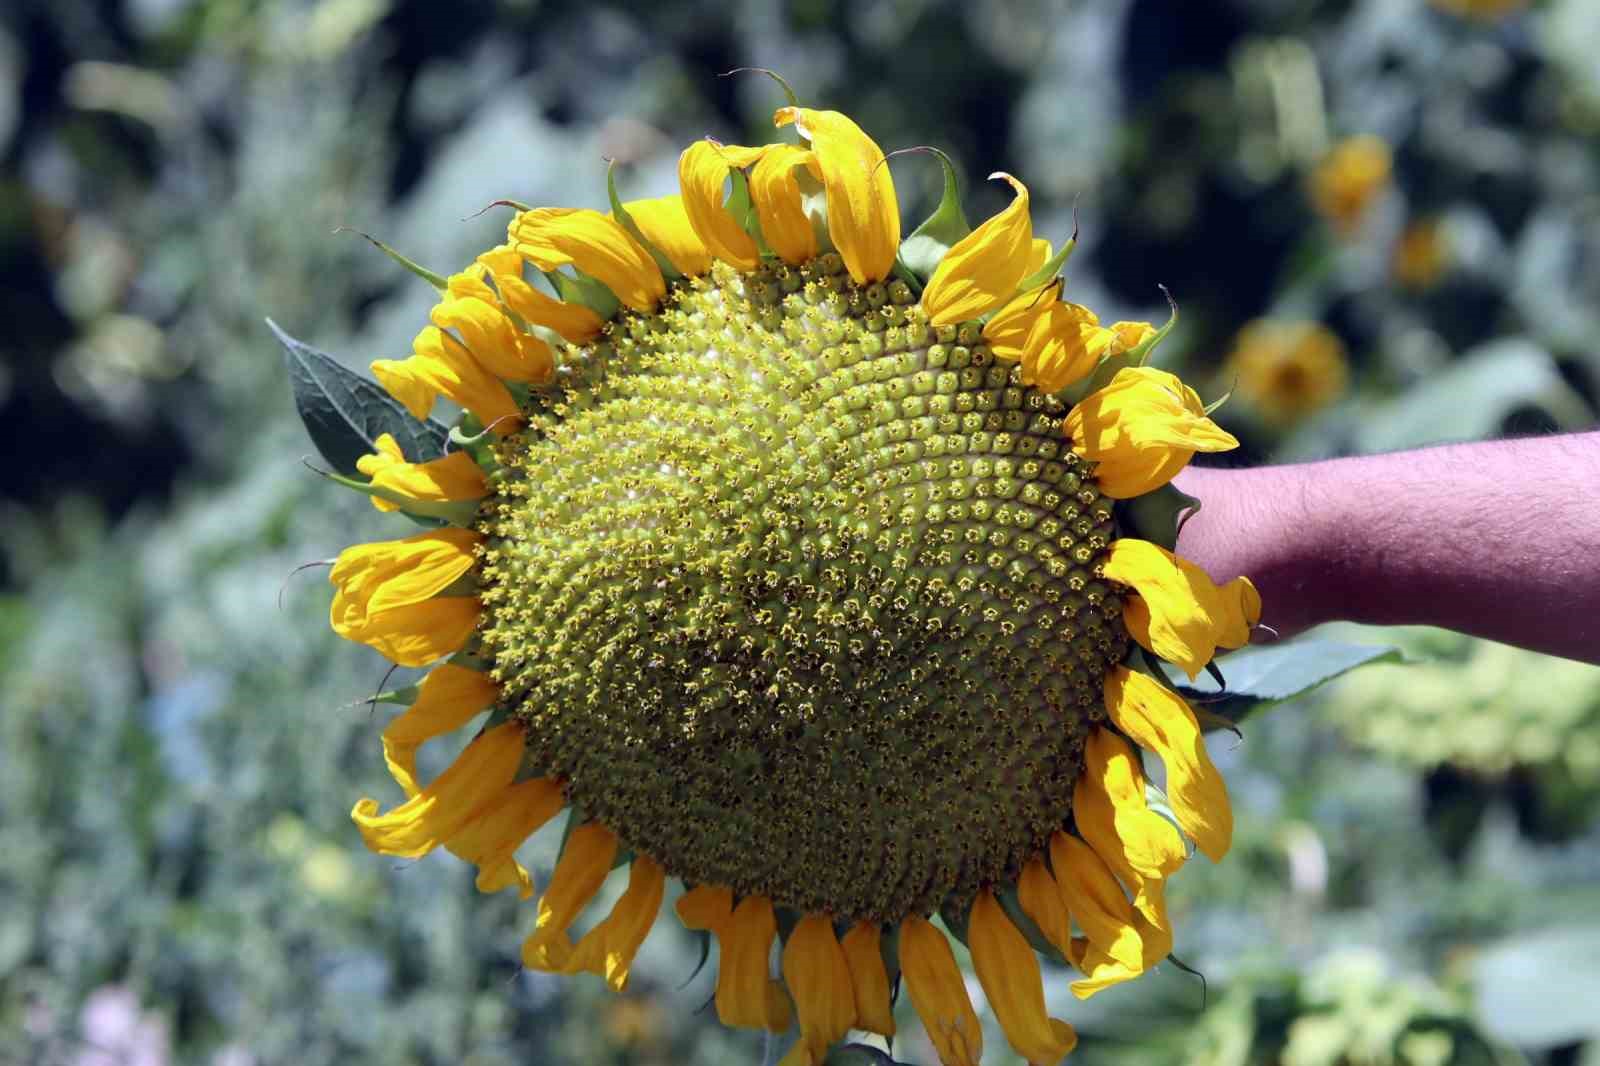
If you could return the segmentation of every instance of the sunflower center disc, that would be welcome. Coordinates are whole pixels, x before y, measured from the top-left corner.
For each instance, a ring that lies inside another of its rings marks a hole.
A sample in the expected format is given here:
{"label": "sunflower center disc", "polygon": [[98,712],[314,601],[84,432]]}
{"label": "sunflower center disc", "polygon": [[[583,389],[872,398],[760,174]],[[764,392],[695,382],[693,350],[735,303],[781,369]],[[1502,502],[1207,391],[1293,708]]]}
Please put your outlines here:
{"label": "sunflower center disc", "polygon": [[1113,534],[1112,509],[1061,435],[1062,403],[1021,385],[1017,368],[995,363],[975,326],[931,328],[904,282],[856,287],[831,253],[799,269],[776,266],[741,275],[720,264],[709,277],[676,283],[658,314],[623,316],[597,344],[566,349],[555,388],[534,393],[527,429],[498,445],[503,472],[479,523],[489,538],[483,571],[486,645],[508,709],[529,723],[531,771],[565,778],[571,803],[688,883],[719,883],[803,911],[892,922],[1013,877],[1068,815],[1087,728],[1102,717],[1102,676],[1127,650],[1119,598],[1093,574]]}

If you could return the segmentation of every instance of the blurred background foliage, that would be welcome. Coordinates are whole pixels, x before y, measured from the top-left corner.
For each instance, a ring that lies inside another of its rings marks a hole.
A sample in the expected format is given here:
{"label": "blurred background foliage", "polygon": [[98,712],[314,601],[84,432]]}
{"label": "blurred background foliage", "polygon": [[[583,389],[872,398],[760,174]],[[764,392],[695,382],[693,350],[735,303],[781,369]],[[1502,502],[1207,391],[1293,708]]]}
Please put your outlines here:
{"label": "blurred background foliage", "polygon": [[[494,199],[603,207],[605,160],[615,158],[626,197],[670,189],[678,146],[700,135],[764,141],[777,93],[765,78],[719,76],[737,65],[780,69],[808,103],[847,110],[886,147],[939,144],[966,169],[974,219],[1006,201],[981,175],[1004,168],[1030,183],[1038,232],[1060,239],[1082,224],[1069,291],[1110,318],[1165,318],[1164,284],[1183,310],[1162,358],[1216,397],[1248,464],[1594,425],[1600,397],[1600,7],[1589,0],[1245,0],[598,2],[555,0],[7,0],[0,21],[0,672],[0,1063],[757,1063],[761,1040],[717,1026],[692,940],[664,920],[648,942],[627,995],[519,971],[515,955],[532,907],[474,894],[467,870],[446,860],[403,865],[365,853],[345,815],[357,795],[386,795],[371,695],[384,664],[327,632],[321,572],[294,569],[391,528],[364,502],[319,483],[298,462],[308,450],[264,316],[354,364],[404,354],[432,294],[339,225],[369,231],[446,273],[495,240],[504,218],[476,213]],[[1416,663],[1361,671],[1214,744],[1239,807],[1239,841],[1224,866],[1195,863],[1174,885],[1180,953],[1205,982],[1173,968],[1080,1005],[1051,980],[1051,1004],[1083,1033],[1078,1061],[1283,1065],[1600,1064],[1600,671],[1437,633],[1390,634]],[[909,221],[932,206],[938,168],[914,155],[893,164]],[[525,860],[547,877],[556,839],[532,840]],[[932,1061],[910,1023],[895,1057]]]}

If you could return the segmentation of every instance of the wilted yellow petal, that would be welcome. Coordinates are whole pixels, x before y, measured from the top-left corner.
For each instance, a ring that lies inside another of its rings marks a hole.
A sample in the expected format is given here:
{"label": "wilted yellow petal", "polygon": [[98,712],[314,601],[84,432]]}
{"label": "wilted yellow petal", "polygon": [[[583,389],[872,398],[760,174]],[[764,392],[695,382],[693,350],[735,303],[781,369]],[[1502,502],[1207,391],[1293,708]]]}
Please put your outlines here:
{"label": "wilted yellow petal", "polygon": [[450,767],[422,791],[387,813],[379,814],[377,801],[364,798],[356,804],[351,814],[369,848],[383,854],[415,859],[454,839],[492,800],[509,787],[524,754],[523,728],[519,723],[507,722],[475,738]]}
{"label": "wilted yellow petal", "polygon": [[892,180],[881,149],[850,118],[838,112],[785,106],[775,113],[774,123],[781,127],[794,123],[812,144],[826,193],[829,234],[854,281],[864,284],[885,279],[892,269],[900,244],[900,218]]}
{"label": "wilted yellow petal", "polygon": [[530,875],[513,857],[517,848],[562,809],[564,802],[560,781],[546,778],[521,781],[504,790],[477,812],[473,820],[447,843],[449,850],[460,858],[480,867],[475,883],[479,892],[492,893],[515,885],[522,900],[532,896],[533,884]]}
{"label": "wilted yellow petal", "polygon": [[1011,923],[989,889],[981,890],[973,903],[968,928],[968,940],[975,969],[990,1004],[1011,1046],[1031,1064],[1055,1064],[1076,1046],[1076,1035],[1069,1025],[1048,1016],[1044,1000],[1042,978],[1037,958],[1022,934]]}
{"label": "wilted yellow petal", "polygon": [[1247,579],[1239,578],[1220,588],[1197,566],[1152,543],[1131,538],[1121,538],[1112,542],[1102,569],[1103,577],[1132,588],[1137,594],[1126,601],[1125,618],[1129,631],[1140,644],[1183,669],[1192,679],[1197,676],[1220,647],[1239,647],[1248,641],[1249,631],[1260,620],[1260,599]]}
{"label": "wilted yellow petal", "polygon": [[731,170],[751,166],[767,149],[719,144],[707,139],[692,143],[679,157],[679,180],[683,205],[690,223],[707,250],[717,258],[742,271],[754,270],[760,263],[759,249],[755,241],[724,206],[724,188]]}
{"label": "wilted yellow petal", "polygon": [[337,590],[330,608],[330,624],[341,636],[373,646],[401,665],[425,665],[460,646],[477,622],[478,604],[475,598],[435,596],[471,570],[479,534],[464,529],[437,529],[400,540],[352,546],[342,553],[329,574]]}
{"label": "wilted yellow petal", "polygon": [[900,923],[899,956],[905,988],[944,1066],[979,1066],[983,1044],[981,1028],[968,996],[961,971],[944,936],[924,918],[912,914]]}
{"label": "wilted yellow petal", "polygon": [[600,334],[604,321],[596,312],[580,304],[560,300],[537,289],[519,275],[499,274],[494,276],[501,297],[507,306],[527,323],[552,330],[571,343],[587,344]]}
{"label": "wilted yellow petal", "polygon": [[1048,942],[1065,956],[1070,952],[1070,917],[1057,883],[1041,857],[1036,856],[1025,864],[1018,881],[1018,902],[1024,914],[1037,926]]}
{"label": "wilted yellow petal", "polygon": [[1026,276],[1034,253],[1028,191],[1024,185],[1009,174],[998,172],[989,177],[1008,181],[1016,192],[1011,204],[952,246],[940,260],[920,301],[933,326],[953,324],[975,319],[990,312],[1012,297],[1020,281]]}
{"label": "wilted yellow petal", "polygon": [[1132,891],[1138,892],[1144,879],[1162,879],[1179,869],[1186,858],[1186,850],[1177,828],[1147,806],[1144,775],[1136,754],[1124,740],[1110,731],[1099,727],[1092,732],[1084,748],[1085,766],[1074,787],[1073,812],[1078,831]]}
{"label": "wilted yellow petal", "polygon": [[653,258],[612,217],[590,209],[542,208],[519,213],[508,229],[511,246],[541,270],[552,271],[569,265],[607,286],[622,304],[639,311],[653,311],[666,291],[665,281]]}
{"label": "wilted yellow petal", "polygon": [[706,931],[717,935],[731,918],[733,907],[733,896],[731,888],[702,884],[690,889],[678,898],[675,909],[683,925],[690,930]]}
{"label": "wilted yellow petal", "polygon": [[1180,696],[1149,676],[1116,665],[1105,677],[1104,692],[1106,709],[1113,723],[1136,743],[1158,754],[1166,765],[1168,798],[1180,826],[1212,861],[1219,861],[1231,845],[1232,815],[1224,781],[1210,759],[1193,712]]}
{"label": "wilted yellow petal", "polygon": [[535,931],[523,943],[522,960],[528,968],[551,972],[563,972],[569,961],[573,948],[566,932],[582,908],[593,898],[613,866],[618,846],[617,836],[601,824],[590,822],[573,830],[567,839],[547,889],[539,904]]}
{"label": "wilted yellow petal", "polygon": [[664,872],[660,864],[641,854],[632,860],[628,888],[607,917],[582,937],[573,952],[565,972],[592,972],[604,978],[613,991],[620,992],[626,988],[633,959],[653,925],[664,895]]}
{"label": "wilted yellow petal", "polygon": [[402,360],[377,360],[370,365],[373,373],[381,385],[416,417],[422,420],[430,414],[438,396],[443,395],[470,411],[486,425],[494,425],[498,433],[504,434],[517,428],[520,417],[515,403],[505,385],[477,363],[459,343],[448,346],[443,331],[431,324],[419,333],[414,341],[412,357]]}
{"label": "wilted yellow petal", "polygon": [[[487,481],[482,470],[467,452],[457,451],[441,458],[423,463],[407,463],[398,444],[390,434],[384,433],[375,441],[377,452],[357,459],[357,469],[369,477],[373,486],[422,502],[452,502],[477,500],[488,493]],[[400,505],[373,495],[372,502],[381,511],[395,511]]]}
{"label": "wilted yellow petal", "polygon": [[786,262],[799,265],[816,256],[818,252],[815,230],[802,205],[802,192],[796,176],[796,168],[815,165],[815,153],[794,145],[771,145],[753,168],[749,179],[751,195],[756,207],[763,237],[770,248]]}
{"label": "wilted yellow petal", "polygon": [[855,998],[847,959],[835,935],[831,921],[826,916],[813,914],[803,917],[791,932],[782,954],[782,972],[789,991],[793,997],[804,1050],[797,1060],[811,1066],[822,1062],[830,1046],[844,1036],[856,1021]]}
{"label": "wilted yellow petal", "polygon": [[770,977],[769,966],[770,947],[777,935],[776,919],[771,902],[762,896],[749,896],[740,901],[718,933],[721,950],[715,1000],[719,1018],[728,1026],[783,1032],[790,1025],[790,1009],[781,984]]}
{"label": "wilted yellow petal", "polygon": [[1102,492],[1114,498],[1128,498],[1150,492],[1171,481],[1197,451],[1214,452],[1237,448],[1238,441],[1206,416],[1198,396],[1172,374],[1149,367],[1130,367],[1119,370],[1108,385],[1085,398],[1069,412],[1064,425],[1076,453],[1097,463],[1094,476]]}
{"label": "wilted yellow petal", "polygon": [[440,329],[454,329],[476,362],[501,380],[520,382],[546,382],[553,372],[553,353],[543,341],[520,330],[501,307],[495,292],[473,274],[459,274],[451,277],[446,298],[433,308],[430,319]]}
{"label": "wilted yellow petal", "polygon": [[392,776],[409,797],[417,794],[421,787],[415,776],[416,753],[421,744],[435,737],[462,727],[496,700],[499,686],[483,672],[445,663],[431,671],[421,683],[416,701],[406,710],[392,720],[382,735],[384,757]]}
{"label": "wilted yellow petal", "polygon": [[1034,319],[1025,342],[1021,358],[1023,382],[1047,393],[1057,392],[1080,380],[1094,370],[1101,356],[1091,343],[1099,328],[1094,313],[1082,305],[1051,300]]}
{"label": "wilted yellow petal", "polygon": [[711,270],[712,255],[690,221],[683,198],[677,194],[657,198],[636,200],[624,204],[624,208],[646,240],[656,247],[680,273],[691,277],[704,275]]}
{"label": "wilted yellow petal", "polygon": [[1051,864],[1066,907],[1086,936],[1091,946],[1130,966],[1138,964],[1144,952],[1134,922],[1135,914],[1112,872],[1101,857],[1084,841],[1070,834],[1058,831],[1052,835],[1050,846]]}
{"label": "wilted yellow petal", "polygon": [[876,923],[861,921],[848,930],[841,943],[849,967],[856,1008],[856,1027],[890,1037],[895,1036],[895,1028],[888,979],[881,952],[881,929]]}

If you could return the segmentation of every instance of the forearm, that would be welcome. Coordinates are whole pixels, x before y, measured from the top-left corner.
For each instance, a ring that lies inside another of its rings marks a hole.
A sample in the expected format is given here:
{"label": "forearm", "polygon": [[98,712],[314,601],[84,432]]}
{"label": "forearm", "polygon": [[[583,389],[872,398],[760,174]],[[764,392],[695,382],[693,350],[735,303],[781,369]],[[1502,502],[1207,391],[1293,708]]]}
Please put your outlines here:
{"label": "forearm", "polygon": [[1345,620],[1373,624],[1428,624],[1600,664],[1600,432],[1587,434],[1468,444],[1308,464],[1243,470],[1187,469],[1175,484],[1204,503],[1183,528],[1177,549],[1221,582],[1244,573],[1257,585],[1263,600],[1263,623],[1286,636],[1323,621]]}

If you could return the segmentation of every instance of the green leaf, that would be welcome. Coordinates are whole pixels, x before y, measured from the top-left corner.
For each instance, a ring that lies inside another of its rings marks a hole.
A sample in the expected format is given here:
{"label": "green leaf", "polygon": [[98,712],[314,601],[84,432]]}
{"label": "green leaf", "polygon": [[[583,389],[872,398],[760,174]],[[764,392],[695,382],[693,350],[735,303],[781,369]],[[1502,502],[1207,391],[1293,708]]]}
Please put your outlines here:
{"label": "green leaf", "polygon": [[1578,429],[1591,424],[1594,415],[1581,397],[1566,383],[1548,351],[1523,338],[1509,338],[1480,346],[1426,379],[1387,405],[1366,413],[1359,426],[1358,450],[1364,453],[1386,452],[1439,442],[1482,439],[1500,434],[1503,420],[1519,407],[1540,407],[1563,429]]}
{"label": "green leaf", "polygon": [[1228,723],[1238,723],[1251,714],[1306,693],[1358,667],[1375,663],[1402,663],[1406,661],[1400,649],[1393,646],[1367,646],[1313,638],[1242,649],[1224,656],[1218,664],[1228,683],[1224,692],[1212,678],[1204,676],[1192,682],[1175,667],[1161,664],[1169,679],[1199,712],[1205,711],[1204,728],[1222,728]]}
{"label": "green leaf", "polygon": [[922,283],[930,277],[950,247],[972,232],[962,207],[957,174],[953,163],[946,154],[936,149],[926,149],[937,155],[943,167],[943,191],[939,206],[903,241],[897,261]]}
{"label": "green leaf", "polygon": [[1600,1037],[1600,1015],[1594,1008],[1600,1001],[1600,930],[1588,923],[1524,933],[1482,949],[1473,966],[1477,1016],[1492,1036],[1522,1047],[1540,1050]]}
{"label": "green leaf", "polygon": [[1201,501],[1182,492],[1170,482],[1160,488],[1119,503],[1117,508],[1120,527],[1137,537],[1159,545],[1170,551],[1175,550],[1181,515],[1200,511]]}
{"label": "green leaf", "polygon": [[564,302],[579,304],[590,309],[602,318],[609,319],[615,316],[622,304],[605,284],[576,270],[574,275],[568,275],[559,270],[543,272]]}
{"label": "green leaf", "polygon": [[424,462],[443,456],[449,428],[433,420],[418,420],[378,384],[346,368],[327,355],[291,337],[269,318],[266,322],[285,349],[286,362],[297,411],[319,453],[337,471],[347,476],[358,476],[357,459],[376,451],[376,439],[384,433],[392,435],[409,461]]}

